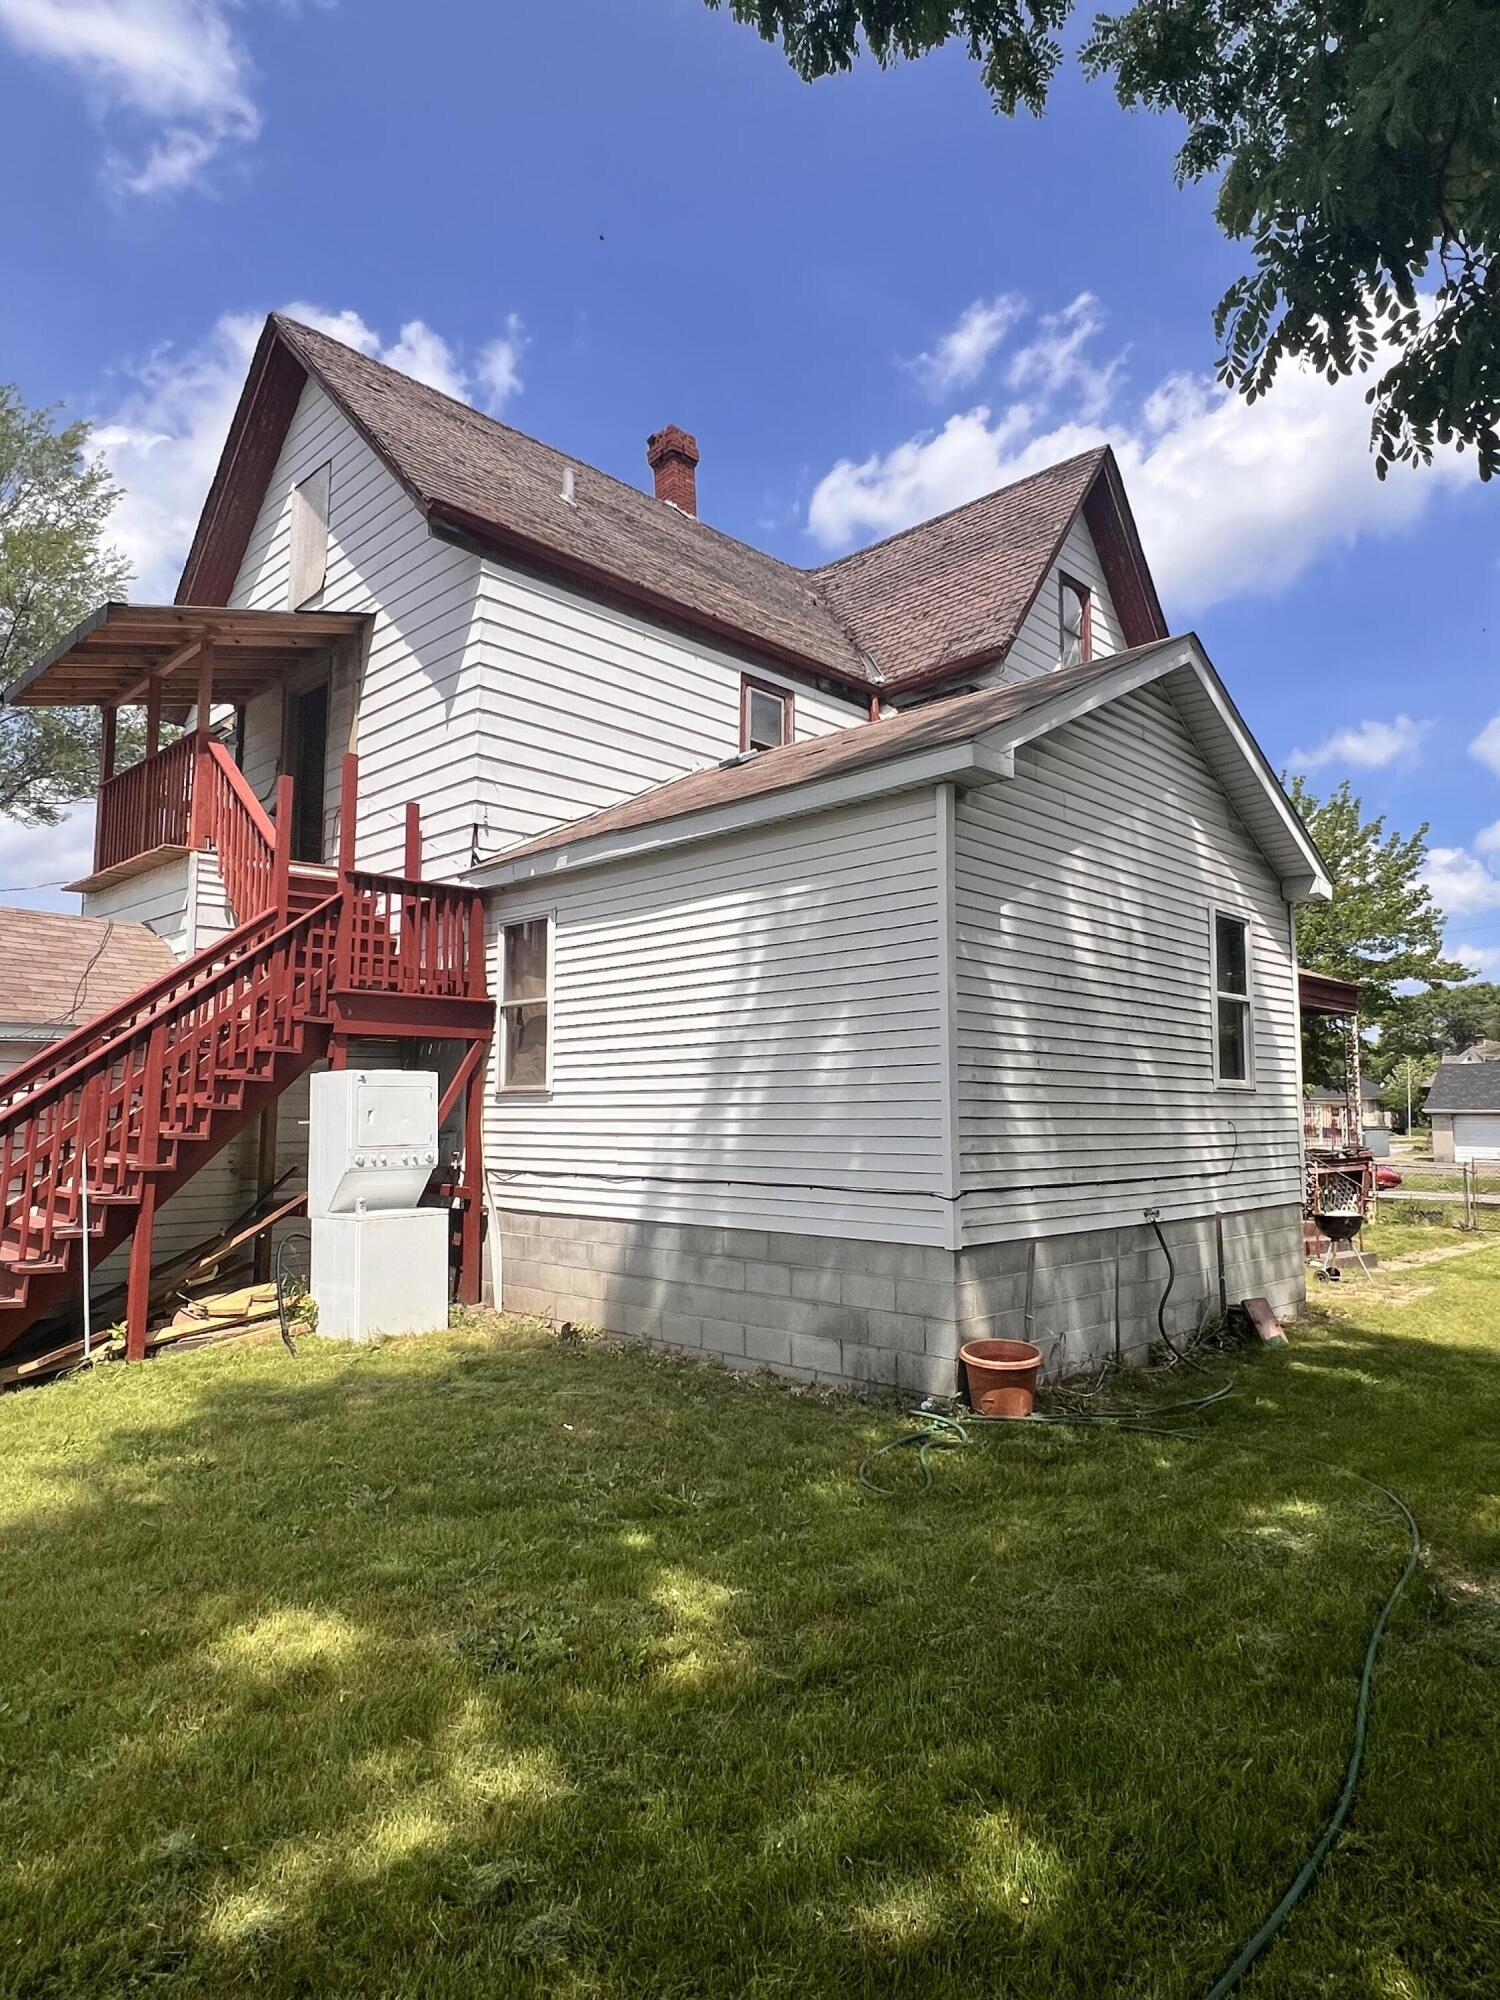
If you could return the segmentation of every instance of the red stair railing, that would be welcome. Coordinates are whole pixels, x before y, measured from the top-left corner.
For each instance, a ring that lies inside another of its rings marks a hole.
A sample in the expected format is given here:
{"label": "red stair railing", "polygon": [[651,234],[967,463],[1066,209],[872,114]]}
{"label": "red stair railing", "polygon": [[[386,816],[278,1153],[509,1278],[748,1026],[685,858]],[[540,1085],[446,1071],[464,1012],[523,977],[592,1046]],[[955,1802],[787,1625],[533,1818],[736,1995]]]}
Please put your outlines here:
{"label": "red stair railing", "polygon": [[91,1200],[136,1199],[145,1179],[169,1164],[178,1144],[206,1137],[215,1114],[226,1107],[225,1086],[257,1080],[281,1052],[295,1048],[306,1023],[327,1019],[337,930],[337,897],[268,933],[207,976],[200,975],[189,993],[172,995],[0,1113],[0,1238],[13,1281],[30,1265],[55,1261],[59,1228],[78,1225],[85,1168]]}
{"label": "red stair railing", "polygon": [[229,901],[239,923],[249,922],[271,908],[277,900],[275,878],[276,840],[275,826],[224,745],[216,740],[208,744],[195,780],[192,820],[193,846],[211,845],[215,851]]}

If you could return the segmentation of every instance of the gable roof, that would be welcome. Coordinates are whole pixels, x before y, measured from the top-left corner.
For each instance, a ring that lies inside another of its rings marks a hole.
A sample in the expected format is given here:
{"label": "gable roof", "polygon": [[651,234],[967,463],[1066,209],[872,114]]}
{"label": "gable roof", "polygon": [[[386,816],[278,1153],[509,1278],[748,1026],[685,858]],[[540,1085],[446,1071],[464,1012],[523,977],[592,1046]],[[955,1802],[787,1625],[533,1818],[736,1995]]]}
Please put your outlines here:
{"label": "gable roof", "polygon": [[1481,1060],[1445,1059],[1439,1064],[1422,1107],[1425,1112],[1500,1112],[1500,1060]]}
{"label": "gable roof", "polygon": [[1136,646],[1166,635],[1167,630],[1110,451],[1098,446],[814,571],[811,577],[876,660],[905,663],[890,675],[897,688],[1003,656],[1028,615],[1079,511],[1086,512],[1097,543],[1108,537],[1110,512],[1133,559],[1111,590],[1128,645]]}
{"label": "gable roof", "polygon": [[1008,775],[1014,749],[1137,689],[1168,678],[1176,706],[1246,826],[1281,875],[1287,894],[1327,896],[1327,874],[1314,844],[1194,637],[1168,639],[1017,683],[971,691],[779,748],[743,755],[674,780],[510,848],[468,870],[467,881],[500,885],[595,862],[752,823],[752,807],[763,807],[763,817],[780,817],[842,803],[851,793],[838,783],[884,770],[891,789],[903,782],[988,782]]}
{"label": "gable roof", "polygon": [[[1079,508],[1086,508],[1127,639],[1138,644],[1166,635],[1166,628],[1113,459],[1106,446],[1027,478],[836,563],[812,571],[790,565],[300,323],[272,314],[262,334],[178,589],[178,603],[227,602],[268,480],[306,380],[316,379],[436,528],[529,559],[728,641],[868,693],[925,682],[1005,656]],[[563,499],[563,473],[572,474],[573,501]]]}
{"label": "gable roof", "polygon": [[58,1035],[125,1000],[170,970],[176,960],[169,945],[144,925],[70,914],[0,906],[0,1023],[55,1030]]}

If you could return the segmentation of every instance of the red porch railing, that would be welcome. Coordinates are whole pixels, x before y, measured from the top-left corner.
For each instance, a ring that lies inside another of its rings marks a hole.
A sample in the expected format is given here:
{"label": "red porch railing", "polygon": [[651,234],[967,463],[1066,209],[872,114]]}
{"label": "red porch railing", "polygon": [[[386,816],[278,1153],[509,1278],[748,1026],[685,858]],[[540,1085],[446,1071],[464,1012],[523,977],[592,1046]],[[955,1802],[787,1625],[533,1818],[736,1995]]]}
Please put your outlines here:
{"label": "red porch railing", "polygon": [[188,846],[190,838],[194,767],[197,747],[195,737],[187,734],[164,749],[107,779],[99,789],[96,820],[95,871],[101,871],[165,845]]}
{"label": "red porch railing", "polygon": [[462,887],[358,871],[348,875],[338,977],[341,987],[430,998],[481,999],[485,997],[482,903],[476,891]]}

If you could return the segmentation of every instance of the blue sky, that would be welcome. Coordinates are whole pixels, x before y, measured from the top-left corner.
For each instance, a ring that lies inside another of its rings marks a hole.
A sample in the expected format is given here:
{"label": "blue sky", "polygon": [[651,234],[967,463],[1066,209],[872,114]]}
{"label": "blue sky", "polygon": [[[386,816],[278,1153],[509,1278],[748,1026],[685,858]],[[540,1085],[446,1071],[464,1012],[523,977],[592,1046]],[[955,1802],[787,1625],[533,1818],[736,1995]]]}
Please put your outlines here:
{"label": "blue sky", "polygon": [[[0,0],[0,178],[9,233],[0,309],[0,378],[93,417],[128,500],[118,523],[144,595],[169,595],[260,315],[290,305],[625,478],[644,480],[644,436],[670,420],[699,436],[701,509],[714,523],[798,562],[816,562],[1106,435],[1116,443],[1172,625],[1198,629],[1274,763],[1298,759],[1325,785],[1345,775],[1402,829],[1429,818],[1451,938],[1500,975],[1500,689],[1494,667],[1500,588],[1494,496],[1462,461],[1376,485],[1360,388],[1289,379],[1251,409],[1214,390],[1211,307],[1240,262],[1212,225],[1209,192],[1173,187],[1171,123],[1119,112],[1107,91],[1066,73],[1044,121],[999,119],[959,53],[807,87],[751,32],[694,0],[555,0],[548,7],[398,6],[394,0]],[[87,839],[82,815],[59,836],[0,829],[0,891],[77,870]]]}

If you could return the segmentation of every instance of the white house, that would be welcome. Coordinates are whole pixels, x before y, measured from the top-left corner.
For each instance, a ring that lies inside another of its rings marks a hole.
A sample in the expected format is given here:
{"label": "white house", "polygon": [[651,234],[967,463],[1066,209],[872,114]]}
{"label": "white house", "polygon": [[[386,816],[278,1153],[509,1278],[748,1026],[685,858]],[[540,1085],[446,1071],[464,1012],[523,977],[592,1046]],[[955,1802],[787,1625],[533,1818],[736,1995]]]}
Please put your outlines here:
{"label": "white house", "polygon": [[[555,451],[304,327],[273,317],[259,346],[173,607],[107,607],[8,693],[15,703],[146,701],[151,742],[165,718],[194,729],[101,785],[100,842],[84,908],[149,923],[184,960],[178,1018],[104,1020],[82,1053],[101,1076],[129,1042],[182,1143],[109,1139],[139,1166],[122,1184],[111,1246],[131,1238],[140,1291],[207,1148],[264,1127],[278,1099],[281,1158],[306,1147],[295,1095],[312,1063],[386,1055],[440,1065],[463,1238],[459,1290],[477,1287],[480,1207],[488,1219],[487,1281],[501,1302],[825,1380],[947,1391],[962,1337],[1030,1329],[1061,1367],[1154,1338],[1167,1239],[1177,1264],[1170,1325],[1256,1292],[1286,1311],[1301,1297],[1301,1106],[1293,906],[1328,889],[1319,858],[1195,636],[1168,633],[1112,454],[1096,449],[818,570],[800,570],[723,535],[696,516],[696,442],[673,427],[649,440],[652,495]],[[231,1110],[171,1079],[192,1066],[222,1060],[201,1026],[203,981],[221,996],[245,1101]],[[12,1324],[77,1281],[68,1269],[13,1287]],[[0,1114],[18,1134],[40,1128],[24,1086]],[[206,728],[228,706],[236,712],[232,755]],[[33,1181],[71,1170],[37,1141]],[[31,1094],[60,1089],[55,1068],[31,1073]]]}

